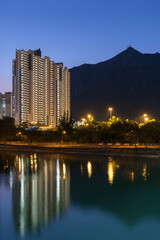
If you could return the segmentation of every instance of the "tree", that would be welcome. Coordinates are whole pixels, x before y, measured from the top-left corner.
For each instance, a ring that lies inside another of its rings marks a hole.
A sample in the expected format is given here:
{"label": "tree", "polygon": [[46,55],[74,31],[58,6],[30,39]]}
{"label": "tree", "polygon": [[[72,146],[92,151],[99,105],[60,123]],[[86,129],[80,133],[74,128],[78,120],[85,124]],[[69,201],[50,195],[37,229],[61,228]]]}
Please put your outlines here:
{"label": "tree", "polygon": [[4,117],[4,118],[0,120],[0,140],[3,141],[11,141],[16,139],[17,128],[16,128],[14,123],[14,119],[9,117]]}
{"label": "tree", "polygon": [[69,118],[68,114],[69,113],[65,114],[65,111],[64,114],[60,120],[59,121],[59,125],[58,129],[61,131],[65,130],[67,133],[71,133],[73,129],[73,124],[74,122],[72,116]]}

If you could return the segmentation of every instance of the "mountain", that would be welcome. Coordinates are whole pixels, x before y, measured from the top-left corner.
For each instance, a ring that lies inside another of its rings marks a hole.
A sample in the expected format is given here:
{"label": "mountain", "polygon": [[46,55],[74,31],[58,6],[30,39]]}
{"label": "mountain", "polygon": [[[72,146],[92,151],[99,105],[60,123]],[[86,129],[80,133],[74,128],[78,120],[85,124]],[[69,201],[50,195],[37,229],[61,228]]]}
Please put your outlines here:
{"label": "mountain", "polygon": [[144,54],[131,47],[127,48],[127,49],[111,59],[106,61],[95,64],[86,64],[70,69],[71,77],[71,107],[73,116],[76,120],[86,116],[87,113],[92,113],[96,120],[106,120],[108,117],[108,107],[114,107],[114,115],[121,117],[123,119],[127,118],[139,120],[143,113],[148,113],[151,118],[156,118],[160,119],[160,53],[150,54]]}

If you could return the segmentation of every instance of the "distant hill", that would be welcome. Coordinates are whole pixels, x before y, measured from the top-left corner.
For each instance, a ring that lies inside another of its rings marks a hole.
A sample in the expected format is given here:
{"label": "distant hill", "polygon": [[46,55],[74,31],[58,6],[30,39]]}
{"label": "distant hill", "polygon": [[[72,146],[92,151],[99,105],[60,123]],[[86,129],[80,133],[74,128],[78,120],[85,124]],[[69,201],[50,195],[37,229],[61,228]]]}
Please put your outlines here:
{"label": "distant hill", "polygon": [[111,59],[97,64],[86,64],[70,69],[71,75],[71,106],[73,115],[75,119],[79,119],[89,113],[91,113],[95,116],[96,120],[106,120],[108,112],[107,110],[110,105],[115,109],[115,115],[123,118],[138,119],[144,113],[148,113],[152,117],[160,119],[160,53],[150,54],[144,54],[130,47]]}

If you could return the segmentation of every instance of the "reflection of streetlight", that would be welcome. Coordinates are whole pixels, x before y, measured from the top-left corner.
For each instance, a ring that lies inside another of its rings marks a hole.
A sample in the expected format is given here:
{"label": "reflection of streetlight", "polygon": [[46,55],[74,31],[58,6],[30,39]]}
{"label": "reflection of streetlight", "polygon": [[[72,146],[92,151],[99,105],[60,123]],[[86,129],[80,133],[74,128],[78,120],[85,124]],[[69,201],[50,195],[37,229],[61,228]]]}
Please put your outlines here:
{"label": "reflection of streetlight", "polygon": [[80,165],[81,171],[81,175],[83,175],[83,165],[82,164]]}
{"label": "reflection of streetlight", "polygon": [[87,165],[88,175],[89,179],[90,178],[92,174],[92,166],[90,161],[88,161]]}
{"label": "reflection of streetlight", "polygon": [[108,164],[108,180],[111,185],[113,184],[114,177],[115,171],[115,164],[113,160],[112,162],[112,158],[110,158]]}
{"label": "reflection of streetlight", "polygon": [[63,164],[63,178],[65,181],[66,177],[66,166],[64,162]]}
{"label": "reflection of streetlight", "polygon": [[114,108],[110,107],[108,109],[110,117],[111,120],[112,116],[113,109]]}
{"label": "reflection of streetlight", "polygon": [[67,134],[66,133],[66,131],[62,131],[62,144],[63,142],[63,135]]}
{"label": "reflection of streetlight", "polygon": [[143,168],[143,171],[142,176],[144,177],[144,181],[148,180],[147,179],[147,165],[145,164]]}
{"label": "reflection of streetlight", "polygon": [[131,181],[134,182],[134,172],[131,172]]}

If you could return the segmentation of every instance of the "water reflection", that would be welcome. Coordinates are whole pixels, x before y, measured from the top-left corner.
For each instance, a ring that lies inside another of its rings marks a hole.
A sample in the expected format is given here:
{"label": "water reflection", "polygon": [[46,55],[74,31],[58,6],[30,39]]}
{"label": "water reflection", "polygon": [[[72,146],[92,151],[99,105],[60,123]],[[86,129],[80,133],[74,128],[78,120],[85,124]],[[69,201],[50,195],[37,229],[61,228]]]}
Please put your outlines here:
{"label": "water reflection", "polygon": [[134,172],[131,172],[131,180],[133,184],[134,181]]}
{"label": "water reflection", "polygon": [[87,164],[88,178],[91,178],[92,174],[92,165],[90,161],[87,163]]}
{"label": "water reflection", "polygon": [[110,157],[109,156],[108,163],[108,180],[111,185],[113,184],[114,177],[115,173],[116,166],[115,161],[112,161],[114,160]]}
{"label": "water reflection", "polygon": [[160,218],[160,207],[159,203],[160,199],[160,160],[152,158],[150,159],[137,158],[109,157],[97,158],[91,157],[88,161],[84,160],[83,165],[81,160],[81,165],[84,168],[83,177],[87,176],[90,180],[88,181],[84,179],[80,180],[75,167],[75,174],[72,172],[74,179],[71,183],[72,192],[71,197],[72,202],[80,204],[84,209],[92,208],[115,215],[120,220],[124,222],[128,225],[132,225],[137,224],[140,220],[151,217]]}
{"label": "water reflection", "polygon": [[144,164],[142,176],[144,177],[144,181],[148,180],[147,179],[147,164]]}
{"label": "water reflection", "polygon": [[[145,224],[145,220],[153,219],[160,223],[160,163],[160,159],[148,158],[135,158],[96,156],[55,155],[39,154],[0,154],[0,187],[5,182],[5,187],[11,190],[12,196],[13,222],[20,236],[27,236],[29,231],[32,235],[35,231],[41,234],[40,230],[46,226],[50,226],[49,223],[54,223],[50,228],[51,236],[57,231],[56,226],[61,231],[65,225],[64,233],[70,224],[73,232],[72,226],[78,222],[76,232],[87,232],[87,227],[91,228],[90,219],[96,219],[97,215],[103,213],[104,227],[103,234],[110,239],[111,236],[107,236],[107,230],[106,223],[116,219],[113,223],[126,233],[129,229],[135,229],[141,222]],[[97,230],[92,228],[93,233]],[[65,239],[64,235],[61,239]],[[69,209],[70,204],[70,211],[66,211]],[[16,236],[12,239],[17,239]]]}
{"label": "water reflection", "polygon": [[84,167],[83,169],[83,164],[81,162],[80,167],[81,174],[83,177],[83,173]]}
{"label": "water reflection", "polygon": [[28,157],[21,156],[17,156],[15,162],[15,166],[12,172],[11,176],[13,184],[12,192],[13,196],[13,209],[14,219],[16,226],[17,230],[23,235],[30,230],[32,231],[36,231],[40,228],[43,223],[47,225],[49,221],[54,218],[59,218],[64,211],[68,209],[70,200],[70,170],[68,164],[64,163],[58,156],[55,162],[53,159],[47,160],[40,157],[38,159],[37,154],[35,154]]}

